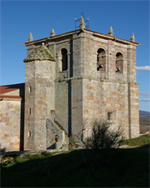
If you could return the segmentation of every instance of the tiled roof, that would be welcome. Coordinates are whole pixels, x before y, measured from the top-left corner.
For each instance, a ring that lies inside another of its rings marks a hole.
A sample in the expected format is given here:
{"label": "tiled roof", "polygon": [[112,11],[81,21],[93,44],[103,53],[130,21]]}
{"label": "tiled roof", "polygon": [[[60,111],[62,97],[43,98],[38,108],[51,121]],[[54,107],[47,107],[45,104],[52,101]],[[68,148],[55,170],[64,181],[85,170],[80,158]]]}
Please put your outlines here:
{"label": "tiled roof", "polygon": [[4,98],[11,98],[18,99],[22,99],[22,97],[18,96],[10,96],[4,95],[0,95],[0,100]]}
{"label": "tiled roof", "polygon": [[23,83],[19,83],[21,84],[16,84],[10,85],[0,86],[0,94],[4,94],[9,92],[17,90],[25,87],[25,84]]}
{"label": "tiled roof", "polygon": [[[9,91],[10,92],[12,92],[17,90],[24,89],[25,85],[26,84],[22,83],[20,84],[16,84],[10,85],[0,86],[0,99],[3,98],[21,98],[19,99],[23,98],[20,96],[10,95],[12,94],[8,95]],[[7,95],[5,95],[6,93]]]}
{"label": "tiled roof", "polygon": [[55,61],[55,60],[51,53],[48,49],[47,47],[43,46],[39,47],[41,48],[36,49],[28,56],[24,59],[24,62],[36,60],[46,60]]}

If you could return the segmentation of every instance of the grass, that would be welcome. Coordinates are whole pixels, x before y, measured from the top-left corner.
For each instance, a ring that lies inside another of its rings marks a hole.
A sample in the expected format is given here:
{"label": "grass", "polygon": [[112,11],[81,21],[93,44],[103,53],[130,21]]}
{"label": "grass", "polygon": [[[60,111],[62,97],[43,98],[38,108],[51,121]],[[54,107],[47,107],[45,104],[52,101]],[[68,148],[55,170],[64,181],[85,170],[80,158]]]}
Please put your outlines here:
{"label": "grass", "polygon": [[[147,150],[133,149],[121,149],[117,150],[113,149],[108,151],[113,154],[109,161],[102,166],[97,163],[93,160],[93,155],[92,150],[71,150],[58,155],[53,156],[50,154],[28,155],[23,158],[19,159],[15,162],[2,166],[1,177],[2,183],[2,187],[123,187],[149,187],[149,153]],[[101,156],[101,151],[98,155]]]}
{"label": "grass", "polygon": [[123,141],[122,145],[137,146],[142,146],[149,145],[150,143],[150,136],[148,133],[147,135],[143,135],[136,138],[125,140]]}

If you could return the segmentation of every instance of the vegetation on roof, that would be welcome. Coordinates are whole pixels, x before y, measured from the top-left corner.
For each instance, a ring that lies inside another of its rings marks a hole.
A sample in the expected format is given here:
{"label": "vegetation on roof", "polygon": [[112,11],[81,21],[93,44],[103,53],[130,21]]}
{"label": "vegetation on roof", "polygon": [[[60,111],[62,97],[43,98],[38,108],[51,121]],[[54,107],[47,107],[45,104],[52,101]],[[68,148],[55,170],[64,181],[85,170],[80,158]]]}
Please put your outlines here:
{"label": "vegetation on roof", "polygon": [[28,56],[24,59],[24,62],[35,60],[46,60],[55,61],[55,60],[51,53],[50,52],[45,46],[41,46],[41,47],[35,50]]}

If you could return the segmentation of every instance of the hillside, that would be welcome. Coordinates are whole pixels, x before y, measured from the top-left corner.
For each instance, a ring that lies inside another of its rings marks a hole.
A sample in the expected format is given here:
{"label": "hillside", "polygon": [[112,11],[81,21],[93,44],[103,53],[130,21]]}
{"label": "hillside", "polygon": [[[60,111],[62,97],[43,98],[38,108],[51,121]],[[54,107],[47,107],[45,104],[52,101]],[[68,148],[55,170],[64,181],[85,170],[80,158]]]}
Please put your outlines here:
{"label": "hillside", "polygon": [[140,109],[139,113],[139,117],[140,131],[150,131],[150,112],[145,111],[141,111]]}
{"label": "hillside", "polygon": [[139,110],[139,116],[150,116],[150,112],[146,111]]}
{"label": "hillside", "polygon": [[53,156],[49,153],[45,153],[34,155],[28,155],[20,159],[16,159],[15,162],[3,164],[1,174],[2,183],[2,187],[148,187],[149,185],[149,152],[142,147],[138,149],[132,148],[127,149],[123,149],[115,150],[110,148],[109,153],[104,150],[97,153],[93,150],[72,150]]}
{"label": "hillside", "polygon": [[139,117],[140,131],[147,131],[145,132],[150,131],[150,116],[145,117],[147,116],[141,116]]}

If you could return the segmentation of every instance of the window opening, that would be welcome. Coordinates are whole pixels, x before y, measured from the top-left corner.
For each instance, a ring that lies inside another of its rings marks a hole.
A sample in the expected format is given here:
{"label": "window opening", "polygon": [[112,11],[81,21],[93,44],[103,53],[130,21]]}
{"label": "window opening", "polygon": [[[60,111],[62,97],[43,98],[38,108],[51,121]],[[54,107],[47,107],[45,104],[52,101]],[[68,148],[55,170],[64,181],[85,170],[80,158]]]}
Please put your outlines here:
{"label": "window opening", "polygon": [[62,59],[62,71],[64,71],[68,69],[68,59],[67,50],[66,49],[62,49],[61,51]]}
{"label": "window opening", "polygon": [[31,108],[28,109],[28,114],[31,114]]}
{"label": "window opening", "polygon": [[107,114],[107,120],[111,120],[111,113],[109,111]]}
{"label": "window opening", "polygon": [[116,73],[122,73],[123,71],[123,56],[119,51],[116,55]]}
{"label": "window opening", "polygon": [[31,92],[31,86],[29,86],[29,92]]}
{"label": "window opening", "polygon": [[31,137],[31,131],[28,131],[28,137]]}
{"label": "window opening", "polygon": [[97,55],[97,70],[100,71],[105,71],[106,61],[106,53],[104,49],[100,48],[99,50],[98,48]]}

